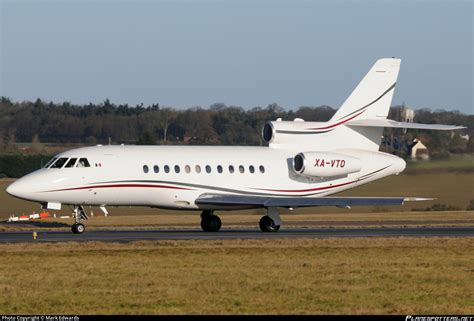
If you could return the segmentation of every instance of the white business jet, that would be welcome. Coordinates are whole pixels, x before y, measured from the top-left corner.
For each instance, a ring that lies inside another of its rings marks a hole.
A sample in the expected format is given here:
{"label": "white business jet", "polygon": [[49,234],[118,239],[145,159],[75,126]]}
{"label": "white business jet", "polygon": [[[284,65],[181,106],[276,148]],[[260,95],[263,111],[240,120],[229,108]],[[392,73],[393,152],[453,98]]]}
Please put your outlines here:
{"label": "white business jet", "polygon": [[260,220],[260,229],[264,232],[274,232],[279,230],[281,221],[278,209],[317,206],[349,207],[359,205],[401,205],[405,201],[418,199],[402,197],[331,197],[327,196],[403,171],[406,165],[404,160],[396,156],[378,151],[384,127],[444,130],[456,130],[464,127],[396,122],[387,118],[400,66],[400,59],[379,59],[331,119],[326,122],[310,122],[299,119],[292,121],[271,121],[265,124],[262,134],[269,147],[205,146],[98,146],[74,149],[58,154],[42,168],[19,179],[7,187],[7,192],[18,198],[41,203],[44,208],[59,210],[62,205],[72,205],[75,223],[72,227],[73,233],[83,233],[86,228],[82,222],[87,218],[84,205],[100,206],[106,214],[105,206],[143,206],[181,210],[201,210],[201,226],[204,231],[218,231],[221,227],[221,220],[213,211],[258,208],[264,208],[268,211]]}

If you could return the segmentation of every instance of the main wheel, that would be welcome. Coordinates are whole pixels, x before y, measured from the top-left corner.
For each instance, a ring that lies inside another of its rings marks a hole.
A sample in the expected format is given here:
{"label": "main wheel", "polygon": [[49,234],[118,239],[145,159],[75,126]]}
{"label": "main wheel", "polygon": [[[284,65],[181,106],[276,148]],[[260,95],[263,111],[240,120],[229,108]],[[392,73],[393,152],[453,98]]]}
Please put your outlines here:
{"label": "main wheel", "polygon": [[200,216],[202,219],[206,217],[212,216],[213,215],[213,211],[209,210],[204,210],[201,214]]}
{"label": "main wheel", "polygon": [[275,232],[279,230],[280,229],[280,225],[275,225],[274,221],[268,216],[264,216],[260,219],[259,226],[262,232]]}
{"label": "main wheel", "polygon": [[75,223],[77,224],[73,224],[71,230],[72,228],[72,232],[76,234],[82,234],[85,230],[85,226],[81,223]]}
{"label": "main wheel", "polygon": [[201,226],[204,231],[209,232],[216,232],[220,230],[221,226],[221,221],[219,217],[215,215],[212,215],[208,216],[203,216],[201,222]]}

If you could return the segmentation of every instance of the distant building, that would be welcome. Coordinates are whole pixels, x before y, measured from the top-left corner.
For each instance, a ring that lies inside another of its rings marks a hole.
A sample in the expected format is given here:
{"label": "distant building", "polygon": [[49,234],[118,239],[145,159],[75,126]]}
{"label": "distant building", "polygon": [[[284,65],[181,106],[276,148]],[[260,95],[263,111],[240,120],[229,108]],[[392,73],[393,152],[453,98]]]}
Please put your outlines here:
{"label": "distant building", "polygon": [[429,159],[429,152],[426,146],[420,141],[416,139],[414,140],[414,144],[411,148],[411,155],[410,155],[412,159],[418,159],[425,160]]}
{"label": "distant building", "polygon": [[401,121],[406,122],[408,122],[412,123],[414,119],[415,114],[415,110],[414,110],[410,108],[404,107],[403,108],[401,111]]}

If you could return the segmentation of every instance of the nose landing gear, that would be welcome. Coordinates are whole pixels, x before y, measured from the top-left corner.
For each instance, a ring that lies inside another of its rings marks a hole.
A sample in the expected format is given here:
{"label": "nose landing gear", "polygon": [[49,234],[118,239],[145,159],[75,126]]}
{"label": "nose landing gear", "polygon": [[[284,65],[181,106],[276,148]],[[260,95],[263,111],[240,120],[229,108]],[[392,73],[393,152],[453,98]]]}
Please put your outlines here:
{"label": "nose landing gear", "polygon": [[77,206],[74,206],[73,214],[72,215],[76,222],[72,225],[71,229],[74,234],[82,234],[85,230],[85,225],[79,222],[89,219],[88,218],[88,217],[83,207],[84,206],[78,205],[80,206],[75,205]]}
{"label": "nose landing gear", "polygon": [[73,223],[71,230],[72,228],[72,232],[76,234],[80,234],[84,232],[85,231],[85,227],[84,224],[80,223],[75,223],[74,225]]}

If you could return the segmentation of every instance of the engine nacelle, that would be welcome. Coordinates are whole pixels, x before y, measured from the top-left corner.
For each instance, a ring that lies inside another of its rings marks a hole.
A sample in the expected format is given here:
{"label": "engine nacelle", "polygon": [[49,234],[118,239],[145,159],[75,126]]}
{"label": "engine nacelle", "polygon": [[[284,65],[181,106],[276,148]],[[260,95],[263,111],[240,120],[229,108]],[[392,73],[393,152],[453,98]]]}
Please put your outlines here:
{"label": "engine nacelle", "polygon": [[342,154],[329,152],[303,152],[296,155],[293,160],[293,167],[296,172],[304,176],[321,177],[329,177],[345,175],[360,171],[362,167],[362,163],[360,159]]}

